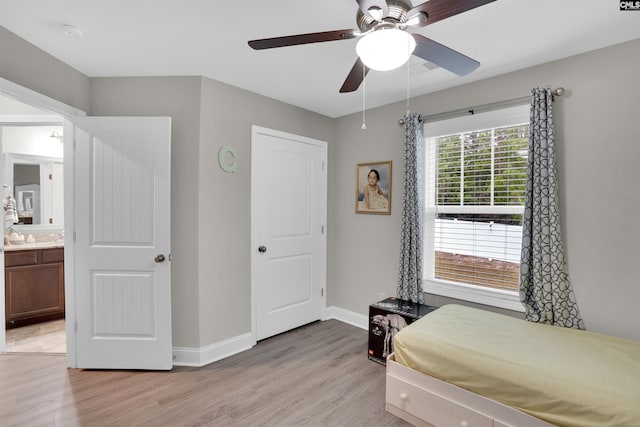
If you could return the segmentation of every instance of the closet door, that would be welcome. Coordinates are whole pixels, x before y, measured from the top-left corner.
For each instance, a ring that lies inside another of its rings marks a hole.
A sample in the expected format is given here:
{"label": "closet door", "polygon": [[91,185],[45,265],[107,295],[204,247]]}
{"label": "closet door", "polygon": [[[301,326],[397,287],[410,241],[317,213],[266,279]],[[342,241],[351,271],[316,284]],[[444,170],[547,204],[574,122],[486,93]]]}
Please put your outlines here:
{"label": "closet door", "polygon": [[256,339],[260,340],[317,320],[321,318],[325,304],[326,237],[325,233],[326,215],[326,162],[327,154],[325,142],[254,126],[252,137],[252,182],[251,186],[252,232],[252,290],[255,306],[255,323]]}

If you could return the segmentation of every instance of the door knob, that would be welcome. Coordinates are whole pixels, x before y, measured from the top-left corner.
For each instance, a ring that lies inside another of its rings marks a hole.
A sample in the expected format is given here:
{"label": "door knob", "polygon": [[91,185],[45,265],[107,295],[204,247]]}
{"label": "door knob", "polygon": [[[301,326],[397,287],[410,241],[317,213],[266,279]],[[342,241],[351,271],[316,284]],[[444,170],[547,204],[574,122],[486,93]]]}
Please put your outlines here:
{"label": "door knob", "polygon": [[265,253],[267,250],[268,249],[264,246],[262,245],[258,247],[258,251],[261,253]]}
{"label": "door knob", "polygon": [[165,261],[165,256],[163,254],[159,254],[155,256],[154,261],[157,263],[161,263]]}

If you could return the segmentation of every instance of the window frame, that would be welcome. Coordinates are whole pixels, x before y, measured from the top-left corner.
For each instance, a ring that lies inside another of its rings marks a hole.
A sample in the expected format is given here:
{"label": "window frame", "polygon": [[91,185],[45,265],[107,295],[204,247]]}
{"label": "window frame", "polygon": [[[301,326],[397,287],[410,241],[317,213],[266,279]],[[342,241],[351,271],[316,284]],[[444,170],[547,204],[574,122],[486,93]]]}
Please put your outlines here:
{"label": "window frame", "polygon": [[[435,236],[435,219],[437,212],[435,204],[435,162],[430,161],[435,154],[434,147],[430,139],[443,135],[459,134],[472,131],[490,129],[521,124],[529,122],[529,104],[523,104],[481,113],[423,123],[425,150],[425,200],[424,223],[423,288],[424,292],[446,297],[522,312],[524,308],[521,303],[518,291],[491,288],[448,281],[434,278],[434,238],[429,236]],[[509,213],[519,208],[521,213],[524,209],[520,206],[491,206],[492,213]],[[462,206],[450,209],[464,211],[468,209],[482,210],[481,206],[468,207]]]}

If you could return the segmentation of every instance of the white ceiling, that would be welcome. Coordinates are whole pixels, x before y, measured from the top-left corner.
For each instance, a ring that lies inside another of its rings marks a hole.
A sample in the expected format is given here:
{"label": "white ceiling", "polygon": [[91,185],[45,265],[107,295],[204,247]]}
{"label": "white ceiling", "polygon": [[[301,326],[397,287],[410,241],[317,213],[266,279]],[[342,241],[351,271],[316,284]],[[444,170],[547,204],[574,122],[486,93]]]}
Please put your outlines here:
{"label": "white ceiling", "polygon": [[[204,76],[332,117],[337,117],[362,110],[362,87],[354,93],[340,95],[338,91],[356,59],[355,49],[356,39],[256,51],[247,46],[247,40],[303,33],[356,28],[355,18],[358,6],[354,0],[0,0],[0,24],[88,76]],[[416,57],[410,61],[409,74],[406,67],[388,72],[371,71],[366,78],[366,104],[368,108],[406,99],[408,74],[412,97],[615,44],[640,38],[640,12],[620,11],[617,0],[498,0],[494,2],[414,31],[418,32],[481,62],[481,66],[468,76],[459,77],[443,69],[428,70]],[[64,35],[60,28],[62,24],[72,24],[85,30],[84,38],[77,39]]]}

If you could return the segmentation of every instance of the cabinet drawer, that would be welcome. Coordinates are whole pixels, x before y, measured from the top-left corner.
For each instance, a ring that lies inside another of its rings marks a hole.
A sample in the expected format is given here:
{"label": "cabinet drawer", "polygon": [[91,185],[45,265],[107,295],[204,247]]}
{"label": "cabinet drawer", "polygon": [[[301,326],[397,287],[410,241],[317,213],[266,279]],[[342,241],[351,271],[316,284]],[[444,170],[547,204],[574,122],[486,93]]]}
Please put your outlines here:
{"label": "cabinet drawer", "polygon": [[39,262],[38,257],[38,250],[21,250],[14,252],[5,252],[5,266],[7,267],[27,265],[37,264]]}
{"label": "cabinet drawer", "polygon": [[388,375],[386,379],[386,386],[387,402],[408,413],[435,426],[493,427],[493,418],[453,402],[427,390]]}
{"label": "cabinet drawer", "polygon": [[64,260],[64,248],[56,248],[54,249],[49,249],[43,250],[42,257],[42,263],[46,263],[63,262]]}

